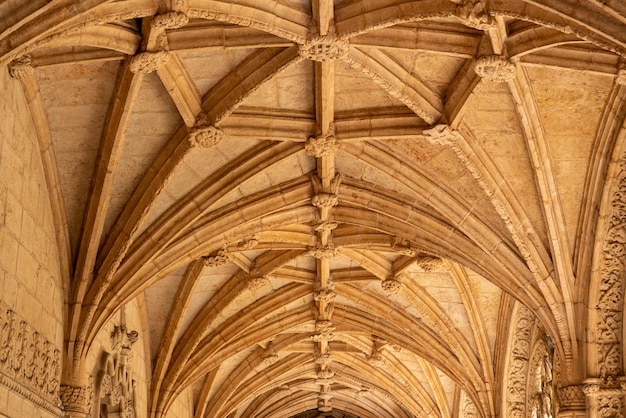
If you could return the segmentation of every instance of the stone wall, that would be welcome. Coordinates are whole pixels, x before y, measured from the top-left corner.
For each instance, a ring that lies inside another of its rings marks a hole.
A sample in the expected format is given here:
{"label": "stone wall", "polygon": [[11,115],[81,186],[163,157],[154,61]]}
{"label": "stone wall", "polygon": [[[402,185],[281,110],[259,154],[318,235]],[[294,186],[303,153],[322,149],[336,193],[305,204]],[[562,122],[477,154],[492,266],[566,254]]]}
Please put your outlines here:
{"label": "stone wall", "polygon": [[60,357],[63,341],[63,285],[52,215],[38,141],[20,82],[11,78],[5,68],[0,68],[0,173],[0,334],[0,412],[11,417],[40,417],[55,416],[58,412],[58,388],[61,368]]}

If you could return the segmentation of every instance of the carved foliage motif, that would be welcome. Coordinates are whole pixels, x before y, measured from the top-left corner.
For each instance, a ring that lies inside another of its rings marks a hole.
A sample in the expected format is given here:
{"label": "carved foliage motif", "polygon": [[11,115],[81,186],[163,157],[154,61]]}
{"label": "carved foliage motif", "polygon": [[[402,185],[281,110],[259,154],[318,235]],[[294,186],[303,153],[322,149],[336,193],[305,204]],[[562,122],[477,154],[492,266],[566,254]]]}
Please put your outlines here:
{"label": "carved foliage motif", "polygon": [[620,374],[622,369],[622,352],[621,345],[623,297],[623,280],[626,246],[626,160],[621,160],[617,182],[617,190],[613,196],[611,217],[607,238],[604,244],[602,259],[602,268],[599,297],[597,308],[596,346],[598,361],[598,370],[601,376],[616,375]]}
{"label": "carved foliage motif", "polygon": [[623,395],[599,395],[598,398],[598,418],[623,418]]}
{"label": "carved foliage motif", "polygon": [[457,16],[467,25],[476,29],[485,30],[493,26],[493,18],[486,12],[482,3],[480,0],[463,0],[457,7]]}
{"label": "carved foliage motif", "polygon": [[317,137],[313,137],[309,138],[305,144],[305,149],[308,155],[313,157],[320,158],[324,156],[331,155],[335,153],[338,150],[339,146],[334,135],[330,134],[331,135],[321,135]]}
{"label": "carved foliage motif", "polygon": [[35,393],[56,404],[59,389],[61,369],[61,360],[60,351],[54,348],[54,344],[44,338],[28,323],[20,318],[16,313],[0,302],[0,372],[8,377],[30,389]]}
{"label": "carved foliage motif", "polygon": [[531,343],[532,332],[535,321],[530,311],[523,306],[519,306],[512,339],[513,345],[510,356],[507,379],[507,409],[508,417],[513,418],[520,418],[526,416],[526,402],[527,398],[526,394],[527,374]]}
{"label": "carved foliage motif", "polygon": [[299,53],[301,57],[315,61],[328,61],[337,60],[343,57],[348,53],[349,47],[349,42],[344,39],[338,39],[333,33],[322,36],[320,35],[314,35],[303,44],[299,45]]}

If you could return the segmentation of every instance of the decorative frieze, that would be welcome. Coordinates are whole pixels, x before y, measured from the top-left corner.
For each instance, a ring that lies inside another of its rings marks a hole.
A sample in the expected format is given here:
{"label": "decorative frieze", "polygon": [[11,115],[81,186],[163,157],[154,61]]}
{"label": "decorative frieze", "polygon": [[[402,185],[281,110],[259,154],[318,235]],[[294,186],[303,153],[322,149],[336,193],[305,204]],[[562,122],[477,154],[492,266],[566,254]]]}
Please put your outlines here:
{"label": "decorative frieze", "polygon": [[0,301],[0,372],[6,377],[2,379],[3,384],[10,379],[30,390],[35,394],[54,404],[58,404],[58,398],[61,370],[61,352],[55,348],[53,343],[42,337],[37,330],[6,305]]}
{"label": "decorative frieze", "polygon": [[304,58],[307,59],[320,62],[337,60],[347,55],[349,48],[349,42],[345,39],[339,39],[333,32],[326,35],[315,35],[306,40],[305,43],[299,45],[299,55]]}
{"label": "decorative frieze", "polygon": [[34,69],[31,64],[31,57],[27,54],[16,59],[9,63],[8,67],[10,76],[15,79],[20,80],[26,79],[34,74]]}
{"label": "decorative frieze", "polygon": [[516,68],[515,64],[505,57],[500,55],[485,55],[487,56],[482,56],[477,59],[474,64],[474,70],[478,76],[486,80],[494,82],[506,82],[515,78]]}

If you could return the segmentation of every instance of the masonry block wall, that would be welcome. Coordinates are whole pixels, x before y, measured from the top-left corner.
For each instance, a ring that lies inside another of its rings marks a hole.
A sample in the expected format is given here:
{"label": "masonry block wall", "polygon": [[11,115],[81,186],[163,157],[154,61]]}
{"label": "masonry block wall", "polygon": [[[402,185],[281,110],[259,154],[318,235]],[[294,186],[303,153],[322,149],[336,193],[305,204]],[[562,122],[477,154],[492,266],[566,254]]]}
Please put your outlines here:
{"label": "masonry block wall", "polygon": [[64,291],[52,215],[37,136],[33,127],[26,99],[19,81],[11,78],[6,70],[0,73],[0,178],[0,413],[13,417],[45,417],[58,415],[58,388],[61,371],[61,356],[63,344],[63,309]]}

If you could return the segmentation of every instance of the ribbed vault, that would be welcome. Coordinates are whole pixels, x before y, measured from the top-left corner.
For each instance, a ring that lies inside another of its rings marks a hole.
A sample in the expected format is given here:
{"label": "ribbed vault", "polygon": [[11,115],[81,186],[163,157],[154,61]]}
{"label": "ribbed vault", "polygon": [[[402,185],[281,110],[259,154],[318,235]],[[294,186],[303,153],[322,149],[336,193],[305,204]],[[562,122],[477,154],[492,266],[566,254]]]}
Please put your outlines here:
{"label": "ribbed vault", "polygon": [[41,144],[68,288],[65,381],[81,380],[81,365],[101,329],[124,304],[141,297],[145,307],[152,363],[148,415],[163,418],[182,393],[191,393],[196,417],[426,417],[501,416],[506,409],[506,348],[516,302],[527,306],[551,341],[564,387],[585,377],[587,287],[601,262],[592,248],[606,231],[598,209],[610,205],[605,183],[610,185],[624,137],[626,10],[619,2],[392,0],[361,1],[339,0],[208,0],[28,1],[9,0],[0,4],[0,61],[22,82]]}

